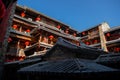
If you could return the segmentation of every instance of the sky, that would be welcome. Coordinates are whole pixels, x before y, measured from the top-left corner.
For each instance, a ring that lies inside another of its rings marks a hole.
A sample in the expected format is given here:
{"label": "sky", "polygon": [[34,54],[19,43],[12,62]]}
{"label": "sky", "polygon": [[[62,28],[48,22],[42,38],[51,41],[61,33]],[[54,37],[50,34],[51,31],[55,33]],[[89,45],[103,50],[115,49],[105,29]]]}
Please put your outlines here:
{"label": "sky", "polygon": [[41,13],[54,19],[66,24],[70,26],[74,29],[78,31],[82,31],[91,28],[89,27],[93,27],[103,22],[107,22],[111,28],[114,27],[120,26],[120,0],[18,0],[18,4],[22,6],[25,6],[33,9]]}

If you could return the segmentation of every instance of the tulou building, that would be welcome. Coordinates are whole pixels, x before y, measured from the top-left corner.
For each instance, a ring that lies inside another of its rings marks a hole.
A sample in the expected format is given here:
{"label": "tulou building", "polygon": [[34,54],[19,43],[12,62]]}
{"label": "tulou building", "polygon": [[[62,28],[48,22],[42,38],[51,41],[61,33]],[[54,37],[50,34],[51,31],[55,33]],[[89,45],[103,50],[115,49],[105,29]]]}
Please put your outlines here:
{"label": "tulou building", "polygon": [[[8,59],[7,58],[8,62],[11,57],[12,57],[13,60],[19,59],[23,59],[26,56],[36,55],[40,55],[45,54],[45,52],[53,46],[56,42],[58,38],[58,37],[62,37],[67,40],[77,45],[79,45],[79,41],[77,37],[77,33],[79,32],[73,29],[69,26],[63,23],[49,17],[31,9],[30,8],[24,7],[17,5],[16,7],[14,16],[12,24],[10,28],[10,32],[8,40],[7,53],[7,55],[6,55]],[[16,58],[17,57],[19,58]]]}
{"label": "tulou building", "polygon": [[120,53],[120,26],[115,27],[111,28],[110,27],[108,23],[104,22],[100,24],[90,28],[91,29],[87,29],[83,31],[82,31],[78,34],[79,36],[81,41],[85,43],[85,44],[90,46],[93,47],[97,47],[103,49],[104,51],[116,53]]}
{"label": "tulou building", "polygon": [[120,72],[120,26],[114,27],[115,28],[110,28],[109,24],[106,22],[104,22],[88,29],[84,30],[80,32],[61,22],[57,20],[51,18],[41,13],[27,7],[23,6],[15,5],[17,4],[17,0],[10,0],[6,1],[4,0],[0,0],[1,1],[3,6],[5,5],[4,9],[6,12],[4,17],[0,16],[0,50],[0,79],[3,80],[41,80],[39,79],[46,80],[68,80],[93,79],[114,79],[118,80],[120,77],[119,78]]}
{"label": "tulou building", "polygon": [[14,14],[13,15],[12,22],[8,22],[10,23],[8,32],[7,37],[4,43],[6,44],[5,50],[6,49],[5,57],[5,61],[7,62],[19,60],[23,60],[25,57],[39,55],[43,55],[56,43],[58,38],[61,37],[69,41],[78,46],[82,45],[79,43],[82,42],[91,47],[96,47],[101,49],[107,52],[118,53],[120,53],[120,27],[118,26],[119,27],[110,28],[109,24],[105,22],[102,23],[90,28],[80,32],[76,30],[75,30],[68,25],[65,24],[57,20],[51,18],[34,10],[24,6],[15,5],[13,9],[15,10]]}

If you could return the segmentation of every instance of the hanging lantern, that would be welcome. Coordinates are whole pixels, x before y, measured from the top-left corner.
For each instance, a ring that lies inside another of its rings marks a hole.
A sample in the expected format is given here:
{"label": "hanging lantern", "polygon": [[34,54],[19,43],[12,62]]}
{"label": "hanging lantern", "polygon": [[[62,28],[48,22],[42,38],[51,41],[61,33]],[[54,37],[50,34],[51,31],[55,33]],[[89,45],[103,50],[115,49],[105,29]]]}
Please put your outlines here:
{"label": "hanging lantern", "polygon": [[28,41],[26,41],[25,44],[27,46],[29,46],[30,42]]}
{"label": "hanging lantern", "polygon": [[67,33],[68,35],[69,31],[69,29],[68,27],[65,31],[65,33]]}
{"label": "hanging lantern", "polygon": [[61,27],[62,26],[58,25],[57,28],[60,29]]}
{"label": "hanging lantern", "polygon": [[73,33],[73,36],[76,37],[76,33]]}
{"label": "hanging lantern", "polygon": [[85,32],[82,32],[82,35],[85,35]]}
{"label": "hanging lantern", "polygon": [[21,17],[25,17],[26,13],[25,15],[25,11],[21,13]]}
{"label": "hanging lantern", "polygon": [[9,37],[8,39],[8,43],[12,41],[12,38]]}
{"label": "hanging lantern", "polygon": [[85,35],[85,32],[82,32],[82,35]]}
{"label": "hanging lantern", "polygon": [[94,43],[97,43],[99,41],[95,40],[94,39]]}
{"label": "hanging lantern", "polygon": [[42,19],[38,16],[36,19],[36,21],[40,21]]}
{"label": "hanging lantern", "polygon": [[50,35],[49,38],[51,40],[55,37],[52,35]]}
{"label": "hanging lantern", "polygon": [[109,37],[110,37],[110,33],[107,33],[106,36]]}
{"label": "hanging lantern", "polygon": [[12,27],[14,28],[12,29],[17,29],[18,26],[14,24]]}
{"label": "hanging lantern", "polygon": [[23,60],[25,59],[25,56],[19,56],[18,60],[22,61]]}
{"label": "hanging lantern", "polygon": [[70,32],[67,30],[64,32],[68,34]]}
{"label": "hanging lantern", "polygon": [[115,49],[116,52],[119,52],[120,49],[117,47]]}
{"label": "hanging lantern", "polygon": [[91,43],[87,42],[85,44],[89,45]]}
{"label": "hanging lantern", "polygon": [[30,31],[30,29],[28,29],[25,31],[29,33]]}

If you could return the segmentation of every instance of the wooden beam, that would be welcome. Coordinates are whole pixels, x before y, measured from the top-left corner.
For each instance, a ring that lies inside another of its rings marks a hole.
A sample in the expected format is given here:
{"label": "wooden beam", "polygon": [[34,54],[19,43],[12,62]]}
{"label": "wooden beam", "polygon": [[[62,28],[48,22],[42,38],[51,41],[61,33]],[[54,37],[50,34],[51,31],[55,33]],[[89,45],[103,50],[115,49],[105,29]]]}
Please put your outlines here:
{"label": "wooden beam", "polygon": [[20,23],[20,24],[32,27],[35,27],[37,25],[32,25],[20,20],[14,18],[13,21]]}
{"label": "wooden beam", "polygon": [[13,34],[11,32],[10,36],[22,39],[32,41],[32,39],[28,37],[19,35]]}

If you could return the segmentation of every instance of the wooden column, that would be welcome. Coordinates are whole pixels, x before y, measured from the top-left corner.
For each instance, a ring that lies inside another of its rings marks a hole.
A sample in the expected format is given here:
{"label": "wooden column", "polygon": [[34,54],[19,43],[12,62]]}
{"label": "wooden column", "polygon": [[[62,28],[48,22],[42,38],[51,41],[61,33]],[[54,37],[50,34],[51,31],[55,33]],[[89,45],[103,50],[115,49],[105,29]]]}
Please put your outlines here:
{"label": "wooden column", "polygon": [[5,55],[7,50],[8,42],[8,38],[10,34],[10,28],[12,24],[14,14],[16,6],[17,0],[4,0],[5,8],[6,6],[6,11],[5,16],[1,19],[0,20],[0,80],[3,80],[1,78],[4,76],[2,75],[4,71],[3,70],[3,66],[5,58]]}
{"label": "wooden column", "polygon": [[17,43],[17,55],[19,55],[20,45],[20,39]]}
{"label": "wooden column", "polygon": [[22,32],[22,26],[20,26],[19,31]]}
{"label": "wooden column", "polygon": [[108,52],[106,44],[106,41],[104,33],[102,29],[102,26],[100,24],[99,29],[99,34],[100,38],[101,48],[102,49],[107,52]]}
{"label": "wooden column", "polygon": [[42,40],[42,36],[40,34],[38,42],[38,48],[40,48],[40,43]]}

